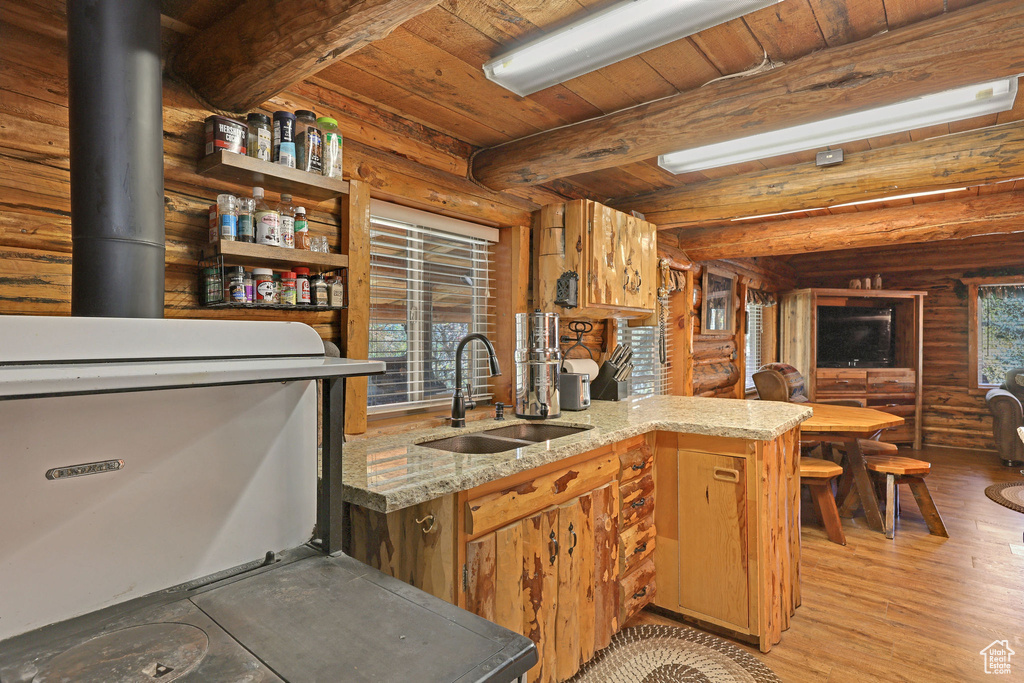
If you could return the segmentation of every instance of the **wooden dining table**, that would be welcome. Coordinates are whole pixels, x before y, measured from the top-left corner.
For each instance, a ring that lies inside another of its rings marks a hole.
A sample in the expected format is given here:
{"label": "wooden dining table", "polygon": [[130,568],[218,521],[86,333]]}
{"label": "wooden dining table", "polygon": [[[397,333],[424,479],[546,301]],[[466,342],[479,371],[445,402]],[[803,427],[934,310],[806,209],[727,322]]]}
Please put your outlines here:
{"label": "wooden dining table", "polygon": [[801,439],[829,443],[840,443],[845,445],[847,465],[863,506],[869,527],[878,531],[884,530],[880,509],[866,466],[863,453],[858,443],[858,439],[873,439],[884,429],[903,424],[905,418],[874,409],[821,403],[805,403],[813,409],[813,416],[801,424]]}

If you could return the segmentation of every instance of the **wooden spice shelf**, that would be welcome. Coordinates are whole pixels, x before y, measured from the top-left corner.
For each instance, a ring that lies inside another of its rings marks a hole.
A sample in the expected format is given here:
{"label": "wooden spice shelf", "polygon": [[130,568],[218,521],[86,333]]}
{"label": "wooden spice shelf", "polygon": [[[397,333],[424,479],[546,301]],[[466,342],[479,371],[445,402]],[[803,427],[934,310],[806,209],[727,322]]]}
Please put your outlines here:
{"label": "wooden spice shelf", "polygon": [[217,302],[202,305],[208,308],[233,309],[264,309],[283,310],[305,312],[314,312],[337,311],[343,310],[347,307],[339,307],[304,305],[271,304],[265,303],[245,303],[231,301],[233,302]]}
{"label": "wooden spice shelf", "polygon": [[233,265],[274,268],[289,268],[293,266],[303,266],[323,270],[331,270],[349,267],[349,255],[317,252],[236,241],[221,241],[205,246],[202,253],[203,260],[223,257],[226,264]]}
{"label": "wooden spice shelf", "polygon": [[319,202],[349,193],[349,182],[340,179],[327,177],[308,172],[290,168],[248,156],[220,150],[203,158],[198,164],[197,170],[199,174],[223,181],[245,186],[260,186],[267,190]]}

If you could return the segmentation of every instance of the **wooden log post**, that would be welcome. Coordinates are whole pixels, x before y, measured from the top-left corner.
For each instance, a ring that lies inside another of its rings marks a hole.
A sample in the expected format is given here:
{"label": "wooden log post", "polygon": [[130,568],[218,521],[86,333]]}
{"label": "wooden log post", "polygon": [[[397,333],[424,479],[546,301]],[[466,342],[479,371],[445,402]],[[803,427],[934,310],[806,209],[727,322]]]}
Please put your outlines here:
{"label": "wooden log post", "polygon": [[321,0],[313,4],[300,0],[247,0],[208,27],[191,36],[173,60],[174,70],[206,100],[223,111],[244,112],[340,59],[385,36],[405,21],[437,5],[439,0]]}
{"label": "wooden log post", "polygon": [[547,182],[553,179],[638,162],[694,144],[710,144],[734,138],[738,131],[751,135],[811,122],[851,111],[898,102],[1016,73],[1024,43],[1024,5],[1017,0],[992,0],[855,42],[818,51],[770,71],[745,78],[722,81],[594,119],[516,140],[481,152],[473,160],[472,175],[485,186],[498,190]]}
{"label": "wooden log post", "polygon": [[[351,180],[349,195],[343,195],[341,203],[341,237],[342,253],[349,255],[348,282],[348,306],[343,312],[341,318],[341,350],[344,357],[356,359],[368,358],[369,332],[370,285],[369,271],[370,265],[369,231],[370,227],[370,200],[369,189],[363,182]],[[367,423],[368,378],[349,378],[346,382],[345,411],[345,432],[349,434],[365,434]]]}

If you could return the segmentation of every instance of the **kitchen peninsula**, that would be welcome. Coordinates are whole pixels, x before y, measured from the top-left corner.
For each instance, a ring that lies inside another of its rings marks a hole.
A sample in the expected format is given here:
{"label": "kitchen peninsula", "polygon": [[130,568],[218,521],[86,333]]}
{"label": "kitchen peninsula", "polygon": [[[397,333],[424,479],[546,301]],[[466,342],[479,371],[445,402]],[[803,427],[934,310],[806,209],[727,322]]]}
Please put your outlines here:
{"label": "kitchen peninsula", "polygon": [[779,639],[799,601],[799,479],[796,472],[799,425],[812,411],[795,404],[651,395],[617,402],[595,402],[590,410],[547,421],[543,424],[585,427],[585,431],[496,454],[461,454],[424,446],[424,442],[525,423],[521,420],[481,421],[464,430],[437,428],[346,443],[344,486],[351,527],[350,554],[409,583],[534,638],[551,679],[567,677],[643,606],[651,603],[757,642],[765,652]]}

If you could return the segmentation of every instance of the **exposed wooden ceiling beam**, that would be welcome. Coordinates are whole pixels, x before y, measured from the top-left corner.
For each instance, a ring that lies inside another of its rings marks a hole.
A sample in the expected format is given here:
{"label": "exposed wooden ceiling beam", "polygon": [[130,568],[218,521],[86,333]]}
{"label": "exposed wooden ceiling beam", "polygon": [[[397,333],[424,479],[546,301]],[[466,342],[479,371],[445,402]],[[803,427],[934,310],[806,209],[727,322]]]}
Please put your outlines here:
{"label": "exposed wooden ceiling beam", "polygon": [[616,208],[641,212],[661,229],[716,223],[742,217],[828,207],[849,202],[881,198],[888,196],[990,183],[1024,176],[1024,122],[1014,122],[998,126],[889,147],[848,154],[842,165],[818,168],[813,162],[717,179],[609,202]]}
{"label": "exposed wooden ceiling beam", "polygon": [[640,161],[694,144],[706,144],[808,122],[854,110],[886,104],[1024,71],[1024,4],[1017,0],[991,0],[980,4],[847,45],[823,50],[762,74],[720,82],[584,122],[538,134],[482,151],[473,160],[472,175],[485,186],[498,190],[546,182],[553,179]]}
{"label": "exposed wooden ceiling beam", "polygon": [[403,22],[437,5],[439,0],[296,0],[246,0],[233,11],[189,38],[174,60],[174,70],[206,100],[220,109],[233,112],[244,112],[267,100],[292,84],[308,77],[371,42],[384,37]]}
{"label": "exposed wooden ceiling beam", "polygon": [[746,222],[716,227],[676,230],[679,245],[694,260],[798,254],[967,238],[987,234],[1024,232],[1024,192],[1015,191],[965,199],[957,199],[869,211],[768,222]]}

